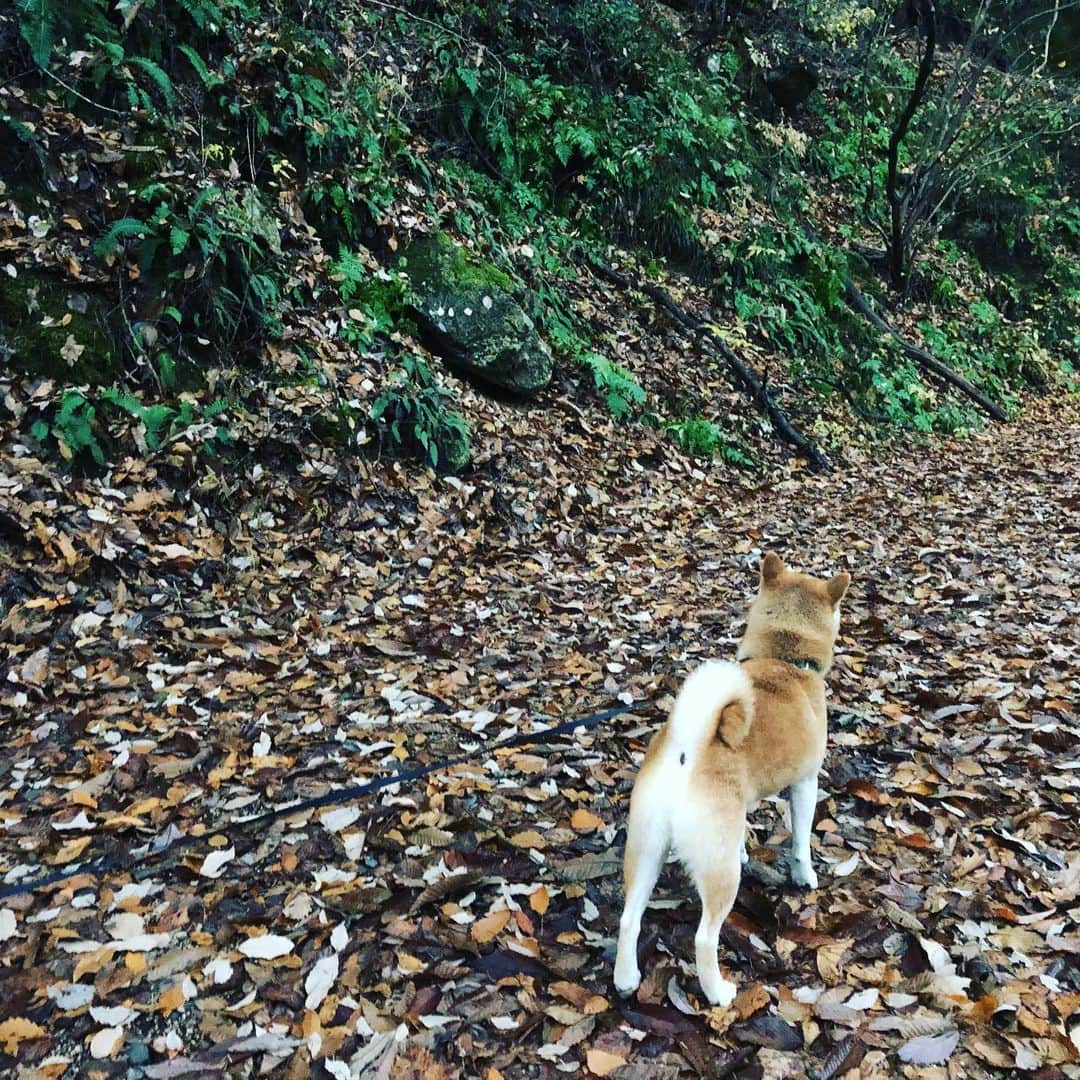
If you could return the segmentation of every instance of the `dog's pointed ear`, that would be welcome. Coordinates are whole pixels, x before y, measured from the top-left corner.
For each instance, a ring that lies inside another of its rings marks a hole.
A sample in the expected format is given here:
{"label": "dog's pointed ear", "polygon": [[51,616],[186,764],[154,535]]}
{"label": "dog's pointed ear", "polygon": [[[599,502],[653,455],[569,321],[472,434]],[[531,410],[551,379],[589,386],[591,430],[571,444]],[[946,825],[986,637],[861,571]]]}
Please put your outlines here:
{"label": "dog's pointed ear", "polygon": [[841,572],[833,577],[828,581],[826,586],[829,597],[834,607],[840,602],[851,582],[851,575],[847,572]]}
{"label": "dog's pointed ear", "polygon": [[761,584],[764,586],[773,584],[785,570],[784,564],[779,555],[774,552],[768,552],[762,560],[760,571]]}

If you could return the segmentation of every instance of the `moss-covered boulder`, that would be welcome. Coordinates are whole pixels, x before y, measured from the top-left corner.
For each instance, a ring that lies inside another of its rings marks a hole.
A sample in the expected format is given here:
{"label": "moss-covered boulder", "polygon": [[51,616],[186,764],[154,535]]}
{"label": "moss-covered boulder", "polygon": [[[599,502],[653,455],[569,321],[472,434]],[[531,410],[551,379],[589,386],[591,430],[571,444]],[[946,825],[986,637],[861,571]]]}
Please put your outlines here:
{"label": "moss-covered boulder", "polygon": [[402,253],[409,281],[410,303],[425,345],[469,378],[515,394],[530,395],[544,388],[551,381],[553,366],[550,352],[538,335],[533,322],[511,296],[512,281],[496,268],[480,260],[441,233],[432,233],[415,238]]}
{"label": "moss-covered boulder", "polygon": [[22,269],[14,277],[0,269],[0,372],[6,370],[24,374],[43,375],[71,384],[107,384],[115,381],[119,368],[119,355],[105,322],[105,303],[93,291],[58,281],[44,272]]}

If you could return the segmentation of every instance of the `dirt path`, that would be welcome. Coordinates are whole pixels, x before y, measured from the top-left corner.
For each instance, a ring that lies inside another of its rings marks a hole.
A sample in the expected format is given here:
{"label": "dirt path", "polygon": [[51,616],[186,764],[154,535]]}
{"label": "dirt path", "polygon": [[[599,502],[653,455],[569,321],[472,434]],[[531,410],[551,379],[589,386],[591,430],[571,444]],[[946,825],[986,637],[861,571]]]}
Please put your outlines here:
{"label": "dirt path", "polygon": [[[0,887],[8,888],[106,857],[111,865],[0,899],[0,1069],[19,1075],[229,1075],[489,1077],[583,1072],[624,1077],[711,1075],[741,1054],[742,1076],[911,1076],[1080,1075],[1079,630],[1080,418],[1074,401],[1034,402],[1023,419],[969,440],[881,454],[854,452],[827,478],[790,470],[762,485],[701,471],[644,432],[636,444],[565,411],[538,432],[506,406],[489,407],[499,443],[467,481],[443,481],[381,465],[372,476],[248,473],[249,501],[226,505],[205,475],[186,481],[168,464],[128,463],[103,481],[71,480],[21,451],[14,425],[0,446],[1,662]],[[616,1001],[610,983],[622,826],[634,762],[683,673],[700,657],[730,654],[761,551],[771,547],[808,570],[850,569],[854,577],[833,678],[833,731],[814,843],[822,887],[806,894],[781,883],[783,817],[766,806],[755,817],[754,863],[724,933],[723,965],[743,990],[731,1011],[703,1008],[690,962],[696,913],[677,874],[664,874],[642,938],[645,982],[636,1002]],[[254,829],[243,822],[257,812],[476,747],[477,762],[365,800],[303,811]],[[615,702],[643,704],[573,744],[500,751],[500,739]]]}

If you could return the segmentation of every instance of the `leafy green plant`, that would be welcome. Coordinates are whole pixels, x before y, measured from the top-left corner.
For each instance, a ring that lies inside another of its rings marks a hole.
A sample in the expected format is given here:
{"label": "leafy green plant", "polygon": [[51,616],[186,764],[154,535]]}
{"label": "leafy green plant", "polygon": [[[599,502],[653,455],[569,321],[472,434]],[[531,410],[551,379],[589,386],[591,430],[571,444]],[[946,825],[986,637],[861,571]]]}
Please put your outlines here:
{"label": "leafy green plant", "polygon": [[338,259],[333,265],[334,277],[337,282],[342,302],[348,311],[349,318],[343,325],[341,333],[345,339],[363,349],[370,348],[380,336],[385,338],[395,330],[412,330],[411,323],[406,314],[405,284],[402,280],[383,271],[374,272],[362,263],[356,255],[343,248]]}
{"label": "leafy green plant", "polygon": [[81,40],[81,35],[89,32],[106,33],[110,30],[106,15],[107,5],[101,0],[16,0],[20,33],[29,47],[33,61],[40,68],[48,68],[53,50],[64,39]]}
{"label": "leafy green plant", "polygon": [[408,355],[402,358],[401,367],[393,384],[383,391],[372,405],[371,416],[394,449],[425,459],[433,468],[448,472],[460,472],[469,462],[469,427],[463,418],[449,407],[453,396],[438,385],[429,367],[420,357]]}
{"label": "leafy green plant", "polygon": [[[152,115],[158,111],[155,97],[170,111],[175,107],[176,101],[175,89],[171,78],[158,62],[145,56],[129,54],[119,42],[90,34],[87,44],[96,49],[94,61],[88,69],[88,78],[94,86],[99,87],[108,81],[123,88],[130,111],[143,110]],[[141,75],[156,93],[152,95],[147,88],[139,83],[136,75]]]}
{"label": "leafy green plant", "polygon": [[[174,202],[171,191],[155,183],[140,191],[138,200],[153,207],[145,218],[125,217],[113,222],[93,247],[97,256],[110,261],[130,246],[143,278],[160,282],[172,302],[164,309],[180,328],[179,351],[188,356],[197,356],[203,349],[199,342],[212,341],[218,348],[229,347],[239,337],[256,346],[262,334],[280,334],[278,271],[273,258],[281,253],[276,224],[263,205],[256,189],[250,185],[237,188],[205,187],[187,204]],[[176,366],[170,354],[165,363]]]}
{"label": "leafy green plant", "polygon": [[213,456],[218,456],[233,442],[229,426],[219,421],[229,406],[224,399],[217,399],[203,407],[189,398],[181,398],[175,405],[159,402],[146,405],[132,393],[113,387],[105,387],[100,394],[101,400],[135,419],[141,426],[142,431],[137,440],[141,449],[153,453],[178,434],[199,427],[199,440],[202,447]]}
{"label": "leafy green plant", "polygon": [[681,446],[694,457],[711,458],[718,455],[731,464],[744,465],[752,464],[751,459],[726,439],[722,429],[717,423],[700,417],[695,417],[669,422],[663,426]]}
{"label": "leafy green plant", "polygon": [[69,467],[84,464],[89,461],[99,466],[104,464],[106,456],[95,429],[96,406],[79,390],[69,389],[63,392],[58,406],[51,420],[38,420],[31,426],[31,433],[39,442],[45,442],[50,433],[55,440],[60,456]]}
{"label": "leafy green plant", "polygon": [[591,371],[596,389],[600,392],[609,411],[618,419],[626,418],[639,408],[645,401],[645,392],[626,368],[595,352],[587,351],[580,356],[580,362]]}
{"label": "leafy green plant", "polygon": [[186,396],[177,401],[147,403],[129,391],[114,386],[102,388],[92,395],[82,389],[68,389],[63,392],[56,407],[31,425],[30,434],[43,444],[51,437],[61,458],[69,468],[88,472],[106,465],[110,449],[122,433],[116,423],[117,417],[135,421],[135,428],[130,432],[140,455],[154,453],[182,434],[198,445],[200,451],[212,457],[222,457],[234,443],[231,429],[225,417],[229,407],[222,397],[205,405]]}

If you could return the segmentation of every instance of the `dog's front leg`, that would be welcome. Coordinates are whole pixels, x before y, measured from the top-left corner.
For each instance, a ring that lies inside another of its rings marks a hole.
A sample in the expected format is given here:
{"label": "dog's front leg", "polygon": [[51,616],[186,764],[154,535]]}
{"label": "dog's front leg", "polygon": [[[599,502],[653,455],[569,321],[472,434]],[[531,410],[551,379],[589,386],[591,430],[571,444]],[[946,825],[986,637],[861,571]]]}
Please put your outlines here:
{"label": "dog's front leg", "polygon": [[817,772],[792,784],[790,790],[790,808],[792,828],[790,875],[792,883],[817,889],[818,879],[811,863],[810,837],[817,800]]}

